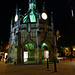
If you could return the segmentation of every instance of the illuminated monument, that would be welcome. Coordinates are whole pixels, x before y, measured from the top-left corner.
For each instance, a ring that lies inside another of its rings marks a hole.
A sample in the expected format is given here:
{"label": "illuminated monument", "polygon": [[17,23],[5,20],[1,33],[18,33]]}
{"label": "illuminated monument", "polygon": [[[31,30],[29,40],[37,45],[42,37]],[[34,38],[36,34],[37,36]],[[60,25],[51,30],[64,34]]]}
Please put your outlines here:
{"label": "illuminated monument", "polygon": [[[11,21],[11,29],[9,42],[9,46],[8,57],[13,59],[13,62],[16,62],[17,64],[24,63],[38,63],[46,61],[46,58],[49,57],[49,61],[51,61],[53,58],[53,40],[52,29],[51,31],[52,27],[53,26],[49,25],[48,21],[48,17],[45,11],[44,5],[43,4],[43,9],[42,14],[39,13],[36,8],[36,0],[29,0],[29,8],[27,12],[28,13],[26,13],[23,15],[20,14],[20,11],[17,7],[16,10],[15,22],[13,24],[13,18]],[[53,21],[51,21],[51,24],[53,24]]]}

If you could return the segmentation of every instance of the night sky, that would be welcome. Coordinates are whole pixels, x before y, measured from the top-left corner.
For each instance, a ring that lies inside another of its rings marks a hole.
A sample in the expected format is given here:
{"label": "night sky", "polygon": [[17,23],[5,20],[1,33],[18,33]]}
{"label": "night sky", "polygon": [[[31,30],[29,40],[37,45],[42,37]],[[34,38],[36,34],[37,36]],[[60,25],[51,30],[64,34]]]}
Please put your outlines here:
{"label": "night sky", "polygon": [[[54,24],[55,30],[59,29],[60,31],[60,35],[61,33],[62,37],[67,34],[68,34],[66,31],[67,26],[66,23],[67,25],[66,21],[67,22],[70,20],[71,16],[69,2],[69,0],[36,0],[37,2],[37,9],[42,12],[41,9],[42,11],[43,2],[45,2],[45,8],[48,15],[50,21],[50,18],[51,12],[54,12],[53,19],[54,17]],[[30,0],[14,0],[16,1],[12,0],[8,1],[10,0],[2,0],[0,3],[0,41],[3,40],[9,41],[7,40],[9,40],[10,28],[11,17],[14,16],[16,7],[16,5],[17,3],[20,9],[21,7],[21,14],[23,14],[27,12],[28,8],[28,1]],[[75,13],[75,1],[73,0],[73,4],[72,5]],[[69,26],[70,27],[70,25],[68,22]],[[70,29],[72,30],[72,28],[69,28]]]}

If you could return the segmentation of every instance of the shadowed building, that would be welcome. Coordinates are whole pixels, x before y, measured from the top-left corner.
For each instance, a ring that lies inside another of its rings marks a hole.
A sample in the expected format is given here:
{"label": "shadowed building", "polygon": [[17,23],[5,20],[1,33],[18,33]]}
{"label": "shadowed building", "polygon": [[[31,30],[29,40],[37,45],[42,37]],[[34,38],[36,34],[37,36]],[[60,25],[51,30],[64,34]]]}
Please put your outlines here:
{"label": "shadowed building", "polygon": [[51,25],[50,24],[49,26],[48,17],[45,10],[44,6],[43,4],[43,9],[42,14],[39,13],[36,8],[36,0],[29,0],[29,8],[27,12],[28,13],[26,13],[23,15],[20,14],[20,11],[17,6],[16,10],[15,23],[13,23],[13,18],[11,21],[11,29],[9,43],[9,49],[8,53],[9,52],[8,56],[10,59],[10,57],[14,60],[12,61],[18,63],[16,64],[25,63],[39,63],[47,60],[45,59],[48,57],[49,57],[49,61],[52,61],[53,57],[53,39],[52,26],[51,26],[52,24],[53,26],[52,14],[51,16]]}

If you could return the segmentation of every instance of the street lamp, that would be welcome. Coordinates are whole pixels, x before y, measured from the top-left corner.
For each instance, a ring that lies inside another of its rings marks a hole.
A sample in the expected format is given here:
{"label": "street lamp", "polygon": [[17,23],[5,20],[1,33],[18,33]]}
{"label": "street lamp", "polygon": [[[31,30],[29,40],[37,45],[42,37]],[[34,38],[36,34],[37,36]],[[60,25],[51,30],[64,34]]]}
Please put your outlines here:
{"label": "street lamp", "polygon": [[47,60],[47,71],[49,71],[49,62],[48,64],[49,52],[47,51],[45,51],[45,57]]}

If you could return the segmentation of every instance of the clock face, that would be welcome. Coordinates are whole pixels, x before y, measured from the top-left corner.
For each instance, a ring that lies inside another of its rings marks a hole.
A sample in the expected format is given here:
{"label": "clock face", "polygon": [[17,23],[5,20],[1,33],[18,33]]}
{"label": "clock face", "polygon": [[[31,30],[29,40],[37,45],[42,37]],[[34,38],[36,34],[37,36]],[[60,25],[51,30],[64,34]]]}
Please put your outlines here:
{"label": "clock face", "polygon": [[45,21],[47,18],[47,14],[46,13],[42,13],[42,17]]}

